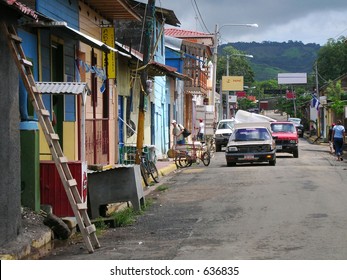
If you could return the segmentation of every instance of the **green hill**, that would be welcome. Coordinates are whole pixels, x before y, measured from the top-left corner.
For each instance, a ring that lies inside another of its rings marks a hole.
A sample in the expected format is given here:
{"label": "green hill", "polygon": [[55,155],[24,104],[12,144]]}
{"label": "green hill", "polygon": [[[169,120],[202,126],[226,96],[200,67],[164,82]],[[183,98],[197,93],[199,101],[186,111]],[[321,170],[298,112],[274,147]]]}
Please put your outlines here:
{"label": "green hill", "polygon": [[238,50],[254,56],[250,59],[250,63],[255,74],[255,80],[259,81],[272,79],[276,79],[278,73],[311,73],[313,64],[317,57],[317,53],[321,46],[318,44],[313,43],[305,44],[297,41],[279,42],[270,42],[266,41],[261,43],[253,42],[248,43],[244,42],[230,43],[219,46],[218,51],[220,56],[224,47],[231,46]]}

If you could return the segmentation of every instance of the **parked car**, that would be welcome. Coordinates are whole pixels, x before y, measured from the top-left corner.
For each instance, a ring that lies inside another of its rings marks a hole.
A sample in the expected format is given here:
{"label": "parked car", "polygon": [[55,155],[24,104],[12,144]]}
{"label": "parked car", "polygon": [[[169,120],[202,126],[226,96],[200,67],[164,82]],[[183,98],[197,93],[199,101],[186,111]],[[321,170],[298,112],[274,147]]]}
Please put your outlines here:
{"label": "parked car", "polygon": [[288,121],[293,122],[297,130],[299,137],[303,137],[304,133],[304,127],[302,123],[301,124],[301,119],[299,118],[288,118]]}
{"label": "parked car", "polygon": [[298,152],[298,142],[299,142],[297,129],[296,128],[293,122],[273,122],[269,125],[271,126],[272,134],[274,136],[276,136],[276,152],[279,153],[283,152],[290,153],[295,157],[293,158],[298,158],[299,153]]}
{"label": "parked car", "polygon": [[235,119],[222,119],[224,120],[220,120],[217,126],[215,133],[216,150],[217,152],[222,150],[222,147],[225,147],[227,144],[229,140],[231,134],[234,127],[235,121]]}
{"label": "parked car", "polygon": [[274,166],[276,163],[276,151],[275,136],[272,136],[270,128],[270,122],[265,122],[263,123],[239,123],[235,124],[233,132],[228,142],[225,154],[226,160],[228,166],[234,166],[238,163],[268,162],[270,165]]}
{"label": "parked car", "polygon": [[259,108],[251,108],[247,110],[248,112],[253,113],[259,114]]}

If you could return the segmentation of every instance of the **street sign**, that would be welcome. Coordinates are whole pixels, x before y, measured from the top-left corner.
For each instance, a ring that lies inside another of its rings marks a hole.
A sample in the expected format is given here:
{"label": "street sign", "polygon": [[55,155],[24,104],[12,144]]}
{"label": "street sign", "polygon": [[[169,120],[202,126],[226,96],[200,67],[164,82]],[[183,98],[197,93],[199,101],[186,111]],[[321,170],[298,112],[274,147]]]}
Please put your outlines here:
{"label": "street sign", "polygon": [[307,84],[307,73],[279,73],[278,76],[278,84],[300,84]]}

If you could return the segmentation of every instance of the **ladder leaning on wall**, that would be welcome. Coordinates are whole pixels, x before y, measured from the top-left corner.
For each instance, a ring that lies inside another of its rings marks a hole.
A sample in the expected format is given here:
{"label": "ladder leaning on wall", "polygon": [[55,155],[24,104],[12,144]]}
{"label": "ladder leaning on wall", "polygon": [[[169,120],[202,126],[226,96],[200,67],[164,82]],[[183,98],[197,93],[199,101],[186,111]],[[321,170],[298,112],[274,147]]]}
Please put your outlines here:
{"label": "ladder leaning on wall", "polygon": [[21,45],[22,40],[17,34],[15,27],[2,22],[1,25],[4,32],[7,36],[8,44],[21,76],[27,90],[29,96],[34,108],[51,153],[69,201],[74,214],[77,220],[78,225],[89,253],[93,253],[95,248],[99,248],[100,245],[96,235],[96,230],[95,225],[91,223],[87,211],[87,202],[83,202],[78,191],[76,180],[72,177],[67,158],[63,154],[59,141],[59,137],[55,132],[50,119],[50,112],[45,107],[41,95],[36,86],[32,71],[32,63],[28,60],[27,60]]}

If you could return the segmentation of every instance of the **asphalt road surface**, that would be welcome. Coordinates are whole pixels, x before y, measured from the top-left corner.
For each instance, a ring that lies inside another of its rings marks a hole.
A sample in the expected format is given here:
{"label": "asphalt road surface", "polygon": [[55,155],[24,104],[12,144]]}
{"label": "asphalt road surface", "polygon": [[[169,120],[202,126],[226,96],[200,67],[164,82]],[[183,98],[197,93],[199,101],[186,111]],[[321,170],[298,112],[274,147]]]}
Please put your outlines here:
{"label": "asphalt road surface", "polygon": [[337,162],[327,146],[310,144],[304,139],[300,139],[299,158],[295,159],[289,154],[278,154],[276,167],[265,164],[246,164],[227,168],[223,152],[218,152],[208,167],[194,165],[165,178],[161,184],[169,189],[165,191],[155,191],[146,199],[153,199],[153,205],[142,214],[132,226],[108,229],[99,239],[101,247],[91,254],[88,253],[82,240],[74,239],[69,241],[69,246],[55,248],[45,259],[89,259],[158,260],[162,259],[169,260],[229,259],[260,260],[264,259],[307,260],[347,259],[347,162]]}

